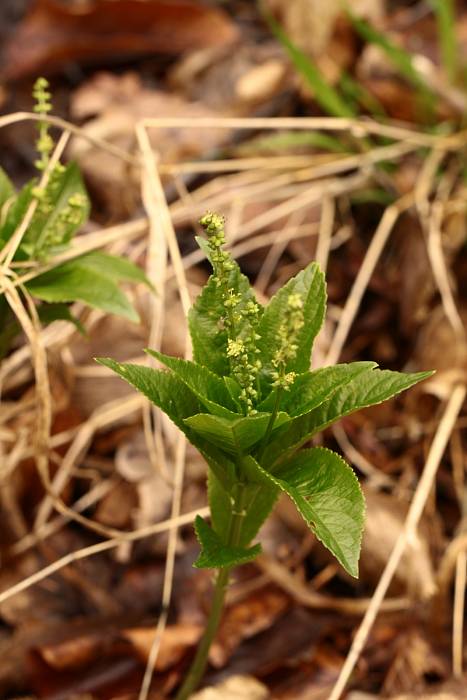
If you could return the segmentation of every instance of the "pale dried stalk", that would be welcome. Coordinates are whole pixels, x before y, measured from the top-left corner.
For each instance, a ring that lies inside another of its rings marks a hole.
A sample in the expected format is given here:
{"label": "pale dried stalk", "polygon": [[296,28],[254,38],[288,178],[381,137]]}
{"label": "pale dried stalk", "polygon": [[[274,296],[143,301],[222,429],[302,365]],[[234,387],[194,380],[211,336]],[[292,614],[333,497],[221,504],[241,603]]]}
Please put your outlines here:
{"label": "pale dried stalk", "polygon": [[[167,118],[148,118],[143,120],[144,126],[148,128],[210,128],[274,130],[279,129],[349,131],[357,138],[371,134],[383,136],[397,140],[408,141],[418,146],[432,146],[439,140],[449,138],[433,136],[402,127],[385,125],[372,120],[363,120],[328,117],[287,117],[247,118],[224,117],[214,118]],[[463,134],[460,131],[459,138]]]}
{"label": "pale dried stalk", "polygon": [[330,249],[331,238],[334,225],[335,213],[335,199],[326,195],[322,202],[318,241],[315,257],[316,261],[324,272],[326,271]]}
{"label": "pale dried stalk", "polygon": [[[24,285],[25,283],[63,263],[85,254],[101,248],[111,243],[125,239],[129,240],[146,232],[148,225],[147,219],[144,218],[104,229],[101,231],[89,233],[75,237],[66,251],[52,258],[45,264],[36,265],[32,270],[26,270],[23,275],[18,274],[17,279],[13,280],[14,286]],[[0,295],[4,291],[0,281]],[[15,263],[12,263],[12,267],[16,269]]]}
{"label": "pale dried stalk", "polygon": [[[86,422],[81,425],[74,439],[63,458],[62,462],[51,483],[52,494],[46,494],[44,499],[38,509],[34,527],[35,531],[40,529],[47,520],[60,494],[70,477],[74,467],[90,445],[96,431],[103,426],[111,424],[141,408],[144,399],[138,394],[131,396],[124,400],[120,398],[99,407]],[[93,529],[99,528],[98,532],[107,536],[111,532],[93,522]],[[112,536],[116,536],[116,531],[112,531]]]}
{"label": "pale dried stalk", "polygon": [[[361,615],[365,613],[371,604],[371,599],[361,598],[357,599],[347,598],[337,598],[319,593],[308,585],[298,576],[290,572],[290,570],[268,555],[261,554],[254,561],[266,575],[268,579],[278,585],[284,590],[291,595],[293,599],[303,606],[315,609],[328,609],[348,614]],[[393,612],[405,610],[410,607],[410,600],[406,598],[395,598],[382,603],[381,609],[385,612]]]}
{"label": "pale dried stalk", "polygon": [[441,230],[444,213],[444,204],[438,201],[431,206],[431,215],[429,218],[427,237],[427,250],[433,273],[441,298],[444,311],[447,318],[457,336],[461,338],[465,336],[465,330],[464,325],[458,311],[454,298],[449,279],[449,274],[442,246]]}
{"label": "pale dried stalk", "polygon": [[[0,253],[0,262],[6,269],[10,267],[14,256],[31,222],[39,202],[38,198],[34,198],[29,205],[23,218],[19,225],[9,240]],[[47,186],[51,173],[59,161],[69,139],[70,135],[68,131],[64,131],[61,136],[56,146],[48,164],[39,182],[39,188],[42,189]]]}
{"label": "pale dried stalk", "polygon": [[363,649],[382,603],[408,543],[416,534],[417,527],[433,485],[439,465],[467,393],[465,386],[459,385],[454,388],[447,404],[435,435],[420,479],[408,512],[403,529],[396,542],[376,588],[369,607],[355,636],[345,662],[328,700],[338,700],[344,690]]}
{"label": "pale dried stalk", "polygon": [[465,597],[467,575],[467,553],[465,550],[457,555],[454,595],[453,621],[452,638],[453,670],[453,675],[459,679],[463,679],[464,634],[463,636]]}
{"label": "pale dried stalk", "polygon": [[[145,175],[143,182],[147,177],[146,193],[151,199],[151,204],[147,207],[152,226],[160,228],[166,242],[175,272],[180,297],[185,314],[187,318],[191,302],[181,257],[176,237],[153,152],[145,129],[137,127],[137,136],[142,153]],[[176,553],[178,537],[178,526],[174,524],[170,529],[166,557],[162,596],[162,612],[159,617],[154,638],[152,642],[139,695],[139,700],[146,700],[148,696],[153,674],[159,651],[163,633],[167,622],[172,593]],[[171,519],[175,523],[180,515],[186,452],[186,441],[183,434],[179,433],[176,444],[175,457],[175,471],[171,513]],[[187,333],[186,340],[185,358],[189,358],[191,354],[190,340]]]}
{"label": "pale dried stalk", "polygon": [[93,521],[83,518],[63,503],[59,496],[70,476],[75,465],[88,448],[96,431],[100,428],[127,416],[131,412],[141,409],[145,399],[138,394],[133,394],[124,400],[120,398],[110,402],[99,408],[92,415],[79,429],[51,483],[48,492],[38,509],[34,527],[37,532],[46,522],[54,506],[64,514],[105,536],[112,536],[125,535],[117,530],[106,528]]}
{"label": "pale dried stalk", "polygon": [[[270,231],[271,244],[269,249],[259,271],[255,281],[255,291],[260,294],[264,294],[275,269],[289,241],[294,239],[300,235],[299,231],[303,230],[304,234],[315,234],[315,228],[313,224],[302,225],[307,213],[307,209],[303,209],[297,212],[294,212],[290,215],[284,228],[276,232]],[[233,256],[238,256],[238,252],[233,252]]]}
{"label": "pale dried stalk", "polygon": [[204,517],[209,514],[209,508],[204,508],[195,510],[180,516],[175,522],[171,519],[131,532],[127,533],[125,538],[119,537],[113,538],[97,544],[77,550],[66,555],[44,568],[4,591],[0,593],[0,605],[6,601],[50,576],[76,561],[81,560],[94,555],[120,546],[123,541],[136,541],[141,539],[168,531],[175,525],[178,527],[192,523],[197,515]]}
{"label": "pale dried stalk", "polygon": [[50,115],[46,116],[28,112],[18,112],[0,117],[0,129],[22,121],[45,121],[50,124],[81,138],[87,141],[100,149],[106,151],[131,165],[138,165],[138,159],[119,147],[102,139],[88,134],[87,130],[59,117]]}
{"label": "pale dried stalk", "polygon": [[413,193],[408,193],[393,204],[387,207],[375,232],[351,290],[347,299],[325,360],[325,365],[333,365],[338,361],[365,292],[374,270],[394,226],[402,212],[409,208],[413,202]]}
{"label": "pale dried stalk", "polygon": [[[368,168],[382,161],[394,160],[417,150],[418,146],[408,142],[401,142],[390,145],[374,148],[364,153],[354,154],[348,156],[338,157],[326,162],[306,168],[304,172],[306,179],[313,180],[340,174],[357,168],[361,169]],[[248,169],[256,169],[264,166],[259,159],[244,159],[240,158],[224,160],[184,162],[177,165],[161,167],[161,169],[168,170],[171,174],[180,173],[218,173]],[[280,168],[284,170],[284,162],[281,161]],[[299,164],[303,167],[306,163],[301,161]],[[264,162],[271,162],[268,157]],[[296,167],[291,163],[290,168]]]}
{"label": "pale dried stalk", "polygon": [[[70,521],[69,517],[65,515],[59,515],[35,531],[29,533],[12,545],[9,549],[9,555],[14,556],[22,554],[32,547],[36,545],[39,541],[43,541],[61,529],[66,523]],[[100,481],[73,504],[70,508],[79,513],[93,505],[111,491],[115,486],[117,481],[111,478],[103,481]]]}

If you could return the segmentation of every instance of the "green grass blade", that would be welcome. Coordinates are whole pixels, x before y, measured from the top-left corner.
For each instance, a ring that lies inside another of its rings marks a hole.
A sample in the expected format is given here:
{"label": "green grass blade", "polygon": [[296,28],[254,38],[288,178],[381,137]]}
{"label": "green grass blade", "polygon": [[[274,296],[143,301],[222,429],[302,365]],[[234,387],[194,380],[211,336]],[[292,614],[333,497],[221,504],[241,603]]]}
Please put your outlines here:
{"label": "green grass blade", "polygon": [[455,28],[456,17],[455,16],[455,5],[454,0],[431,0],[431,4],[436,17],[441,58],[442,65],[450,83],[455,83],[458,73],[458,49]]}
{"label": "green grass blade", "polygon": [[384,33],[379,31],[367,22],[349,12],[348,15],[355,29],[364,40],[381,48],[384,53],[405,79],[417,89],[424,104],[425,109],[428,111],[430,116],[435,112],[435,99],[433,93],[418,70],[414,67],[412,55],[394,42]]}
{"label": "green grass blade", "polygon": [[330,85],[312,60],[294,44],[280,25],[267,11],[264,11],[265,18],[272,32],[284,47],[298,72],[303,76],[308,84],[312,89],[316,100],[325,112],[332,116],[346,118],[353,118],[356,114],[354,111],[334,88]]}

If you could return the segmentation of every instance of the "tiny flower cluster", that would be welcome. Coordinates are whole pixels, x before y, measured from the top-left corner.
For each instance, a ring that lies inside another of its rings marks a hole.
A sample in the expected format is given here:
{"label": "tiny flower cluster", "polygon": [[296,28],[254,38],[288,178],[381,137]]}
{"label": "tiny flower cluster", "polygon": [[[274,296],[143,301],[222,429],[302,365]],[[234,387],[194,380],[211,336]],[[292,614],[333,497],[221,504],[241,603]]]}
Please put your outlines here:
{"label": "tiny flower cluster", "polygon": [[[40,157],[35,163],[36,168],[41,171],[45,170],[49,161],[50,154],[53,148],[53,141],[48,132],[49,128],[47,121],[44,119],[39,122],[39,137],[35,144]],[[36,102],[34,108],[34,112],[44,117],[52,110],[51,98],[51,94],[48,90],[49,84],[45,78],[41,77],[36,80],[33,89],[33,96]]]}
{"label": "tiny flower cluster", "polygon": [[[38,239],[34,241],[30,253],[38,259],[46,257],[48,250],[52,247],[59,246],[67,242],[68,234],[71,228],[75,228],[81,223],[87,202],[86,197],[80,193],[75,193],[69,197],[57,216],[50,221],[46,221],[53,210],[63,184],[63,176],[65,169],[62,163],[58,163],[51,169],[46,187],[35,186],[31,191],[37,202],[37,216],[46,222]],[[36,147],[40,157],[34,164],[39,171],[44,171],[48,165],[54,144],[49,132],[49,125],[45,119],[41,119],[38,124],[39,136],[36,143]],[[44,118],[52,110],[51,95],[48,82],[45,78],[41,77],[36,80],[33,90],[33,95],[36,102],[33,111]]]}
{"label": "tiny flower cluster", "polygon": [[62,177],[65,170],[63,164],[57,163],[51,171],[47,185],[43,188],[37,187],[33,188],[33,195],[38,200],[37,213],[39,220],[43,218],[46,222],[39,238],[34,243],[33,253],[35,257],[42,258],[46,256],[50,248],[66,243],[70,229],[76,228],[81,223],[87,203],[85,195],[77,192],[70,196],[57,216],[49,221],[47,220],[54,207],[54,203],[57,199],[62,183]]}
{"label": "tiny flower cluster", "polygon": [[294,293],[289,295],[284,315],[284,319],[279,329],[278,336],[279,345],[272,362],[275,369],[272,374],[273,386],[279,389],[289,390],[294,381],[296,376],[296,372],[286,372],[286,366],[291,360],[295,359],[298,349],[297,338],[304,324],[303,311],[303,301],[300,294]]}
{"label": "tiny flower cluster", "polygon": [[221,248],[225,244],[224,219],[216,214],[208,213],[200,221],[207,234],[211,260],[214,271],[213,277],[216,284],[220,289],[226,313],[222,320],[223,325],[227,332],[227,355],[229,359],[232,374],[241,387],[240,397],[247,415],[252,415],[256,413],[255,404],[258,398],[257,383],[258,374],[261,368],[261,363],[257,356],[260,352],[256,345],[260,337],[256,332],[259,310],[259,306],[251,299],[245,302],[240,293],[236,293],[229,283],[229,274],[235,267],[230,255]]}

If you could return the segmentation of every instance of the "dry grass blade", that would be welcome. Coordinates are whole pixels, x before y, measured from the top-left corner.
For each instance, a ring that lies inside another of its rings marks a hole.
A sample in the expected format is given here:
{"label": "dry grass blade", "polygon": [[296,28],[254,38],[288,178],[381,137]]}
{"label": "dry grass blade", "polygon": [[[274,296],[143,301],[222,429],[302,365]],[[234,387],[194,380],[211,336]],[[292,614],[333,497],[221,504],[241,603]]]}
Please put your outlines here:
{"label": "dry grass blade", "polygon": [[126,538],[118,537],[77,550],[62,557],[46,567],[4,591],[0,593],[0,605],[7,600],[45,579],[69,565],[77,561],[120,546],[125,541],[133,542],[141,539],[168,531],[175,526],[180,527],[192,523],[197,515],[205,516],[209,514],[209,508],[205,508],[196,510],[180,516],[175,522],[171,519],[143,528],[127,534]]}
{"label": "dry grass blade", "polygon": [[465,598],[467,574],[467,553],[465,550],[457,555],[454,595],[453,626],[452,636],[453,658],[453,675],[457,678],[461,679],[463,675],[464,637],[463,631],[464,627],[464,620]]}
{"label": "dry grass blade", "polygon": [[339,700],[344,690],[363,649],[369,634],[408,542],[415,532],[432,488],[438,468],[466,395],[466,386],[458,385],[453,391],[447,404],[432,443],[424,468],[405,521],[404,528],[395,545],[374,593],[370,605],[354,638],[348,655],[330,695],[328,700]]}
{"label": "dry grass blade", "polygon": [[[151,226],[160,230],[168,248],[174,269],[183,308],[186,316],[191,305],[190,297],[176,237],[153,152],[144,127],[137,127],[137,135],[144,165],[143,190],[145,202],[150,198],[151,202],[147,207],[151,222]],[[162,612],[159,617],[154,639],[151,645],[145,672],[139,695],[139,700],[144,700],[148,697],[154,669],[157,659],[164,630],[166,626],[171,598],[178,536],[178,529],[175,525],[170,528],[166,557],[162,597]],[[171,519],[175,523],[180,514],[184,474],[186,450],[186,441],[184,436],[181,432],[177,438],[175,454],[175,471],[172,502]],[[186,335],[185,357],[189,358],[191,354],[190,338]]]}
{"label": "dry grass blade", "polygon": [[[287,117],[251,118],[221,118],[163,118],[145,119],[143,123],[146,128],[196,128],[259,129],[275,130],[280,129],[348,131],[357,138],[372,134],[403,141],[407,141],[418,146],[432,146],[441,138],[407,128],[382,124],[372,120],[363,120],[328,117]],[[445,138],[449,143],[453,140]]]}
{"label": "dry grass blade", "polygon": [[338,361],[368,284],[386,243],[397,220],[401,214],[413,204],[413,194],[409,193],[393,204],[387,207],[376,230],[347,300],[339,320],[338,325],[326,357],[325,364],[330,366]]}
{"label": "dry grass blade", "polygon": [[133,156],[122,149],[102,139],[93,136],[87,133],[87,131],[59,117],[39,115],[34,113],[26,112],[17,112],[12,114],[0,117],[0,129],[22,121],[45,121],[49,124],[57,127],[64,131],[68,132],[87,141],[97,147],[110,153],[116,157],[131,165],[138,166],[138,159]]}
{"label": "dry grass blade", "polygon": [[[29,205],[23,218],[9,240],[0,253],[0,263],[7,269],[11,264],[15,254],[31,222],[39,202],[38,198],[34,198]],[[61,135],[48,164],[39,182],[39,189],[44,189],[49,181],[50,176],[62,155],[70,136],[69,131],[64,131]]]}

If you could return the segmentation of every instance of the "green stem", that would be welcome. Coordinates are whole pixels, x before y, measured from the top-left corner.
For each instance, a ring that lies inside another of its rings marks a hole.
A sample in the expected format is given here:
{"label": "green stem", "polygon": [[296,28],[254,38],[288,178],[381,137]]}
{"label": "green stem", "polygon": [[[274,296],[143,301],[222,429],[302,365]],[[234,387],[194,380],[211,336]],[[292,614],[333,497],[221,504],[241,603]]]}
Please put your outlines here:
{"label": "green stem", "polygon": [[[211,608],[206,627],[187,675],[174,700],[187,700],[198,686],[205,671],[210,647],[215,637],[220,622],[231,569],[233,567],[218,568]],[[238,484],[236,496],[234,500],[231,520],[227,540],[227,546],[238,546],[244,517],[244,502],[246,491],[244,484]]]}
{"label": "green stem", "polygon": [[271,433],[279,410],[280,400],[283,391],[281,387],[277,388],[274,406],[264,435],[260,445],[259,451],[257,455],[257,459],[258,463],[260,463],[265,450],[268,444]]}

